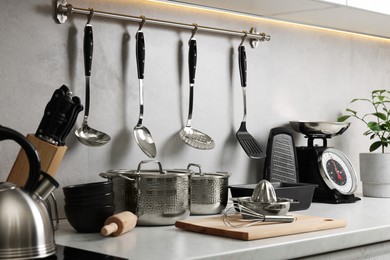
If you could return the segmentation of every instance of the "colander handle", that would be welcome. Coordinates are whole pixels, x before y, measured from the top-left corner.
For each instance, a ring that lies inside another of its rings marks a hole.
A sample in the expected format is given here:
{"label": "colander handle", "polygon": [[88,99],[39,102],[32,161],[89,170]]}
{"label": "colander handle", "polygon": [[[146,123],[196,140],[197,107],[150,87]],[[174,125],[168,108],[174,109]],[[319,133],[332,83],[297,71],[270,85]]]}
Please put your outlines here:
{"label": "colander handle", "polygon": [[152,163],[157,163],[158,165],[160,174],[166,174],[166,172],[167,171],[163,170],[161,163],[157,160],[145,160],[141,161],[138,165],[137,169],[137,173],[140,173],[141,171],[141,167],[143,164]]}
{"label": "colander handle", "polygon": [[196,167],[198,168],[200,176],[204,176],[204,173],[202,172],[201,165],[193,163],[189,163],[187,167],[188,171],[189,170],[191,166]]}

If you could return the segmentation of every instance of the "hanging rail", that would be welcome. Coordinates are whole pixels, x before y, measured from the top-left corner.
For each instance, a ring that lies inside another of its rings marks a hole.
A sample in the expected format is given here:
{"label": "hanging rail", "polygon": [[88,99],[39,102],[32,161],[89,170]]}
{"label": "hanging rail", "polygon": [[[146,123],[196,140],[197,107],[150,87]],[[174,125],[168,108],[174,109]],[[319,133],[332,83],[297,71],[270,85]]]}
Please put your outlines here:
{"label": "hanging rail", "polygon": [[[252,47],[253,48],[257,47],[259,41],[269,41],[271,37],[264,33],[258,33],[255,27],[251,28],[249,32],[243,31],[237,31],[205,26],[197,25],[198,31],[202,31],[206,32],[224,34],[226,35],[242,37],[246,35],[247,39],[249,39]],[[92,9],[86,9],[75,7],[70,4],[68,4],[66,0],[57,0],[56,16],[59,23],[62,23],[66,22],[68,15],[71,14],[89,15]],[[130,21],[139,23],[143,21],[140,16],[133,16],[94,10],[93,15],[102,17],[107,18]],[[150,18],[145,18],[145,22],[149,24],[153,24],[190,30],[194,30],[194,24],[188,24]]]}

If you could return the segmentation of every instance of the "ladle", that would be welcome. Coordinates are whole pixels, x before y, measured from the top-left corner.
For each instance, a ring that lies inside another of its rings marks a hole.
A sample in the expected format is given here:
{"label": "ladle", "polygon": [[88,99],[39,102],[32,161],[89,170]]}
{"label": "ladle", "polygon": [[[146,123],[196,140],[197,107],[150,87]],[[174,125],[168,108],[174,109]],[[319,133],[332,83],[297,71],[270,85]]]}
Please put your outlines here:
{"label": "ladle", "polygon": [[[90,81],[92,61],[93,47],[93,33],[92,26],[90,23],[89,25],[90,17],[85,27],[84,32],[84,46],[83,44],[85,72],[86,84],[85,109],[83,122],[81,127],[74,132],[80,142],[85,145],[90,146],[101,146],[107,143],[111,139],[110,136],[103,132],[94,129],[88,126],[88,121],[90,101]],[[91,15],[94,13],[91,11]]]}
{"label": "ladle", "polygon": [[136,35],[136,51],[137,67],[139,82],[139,93],[140,109],[139,118],[138,122],[133,131],[135,139],[138,145],[141,149],[148,157],[152,158],[156,158],[156,147],[153,139],[150,132],[146,127],[142,125],[144,107],[143,92],[144,67],[145,63],[145,48],[144,35],[141,29],[143,24],[141,24],[139,29]]}

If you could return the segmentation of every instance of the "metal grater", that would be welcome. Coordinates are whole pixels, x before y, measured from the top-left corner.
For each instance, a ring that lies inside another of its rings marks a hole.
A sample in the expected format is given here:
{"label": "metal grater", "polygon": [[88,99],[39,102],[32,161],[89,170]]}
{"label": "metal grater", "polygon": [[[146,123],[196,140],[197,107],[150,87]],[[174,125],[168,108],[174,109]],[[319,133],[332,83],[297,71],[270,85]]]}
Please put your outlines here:
{"label": "metal grater", "polygon": [[264,172],[265,178],[271,182],[275,182],[298,183],[297,160],[293,136],[292,132],[286,128],[279,127],[271,129],[269,136],[267,148],[267,153]]}

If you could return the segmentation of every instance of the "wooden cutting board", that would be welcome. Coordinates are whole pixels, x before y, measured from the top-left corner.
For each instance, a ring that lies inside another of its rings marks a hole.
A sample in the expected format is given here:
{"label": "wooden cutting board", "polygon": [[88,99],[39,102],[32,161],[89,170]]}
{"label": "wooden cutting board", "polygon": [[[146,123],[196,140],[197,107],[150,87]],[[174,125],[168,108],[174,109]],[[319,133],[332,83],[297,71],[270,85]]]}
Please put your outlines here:
{"label": "wooden cutting board", "polygon": [[[177,227],[189,231],[211,235],[243,240],[252,240],[275,237],[310,232],[346,227],[347,223],[346,221],[337,219],[302,215],[292,214],[298,219],[291,223],[279,223],[263,222],[250,227],[240,228],[229,227],[224,224],[221,216],[191,219],[189,220],[177,221],[175,225]],[[232,223],[236,224],[243,223],[233,219]]]}

